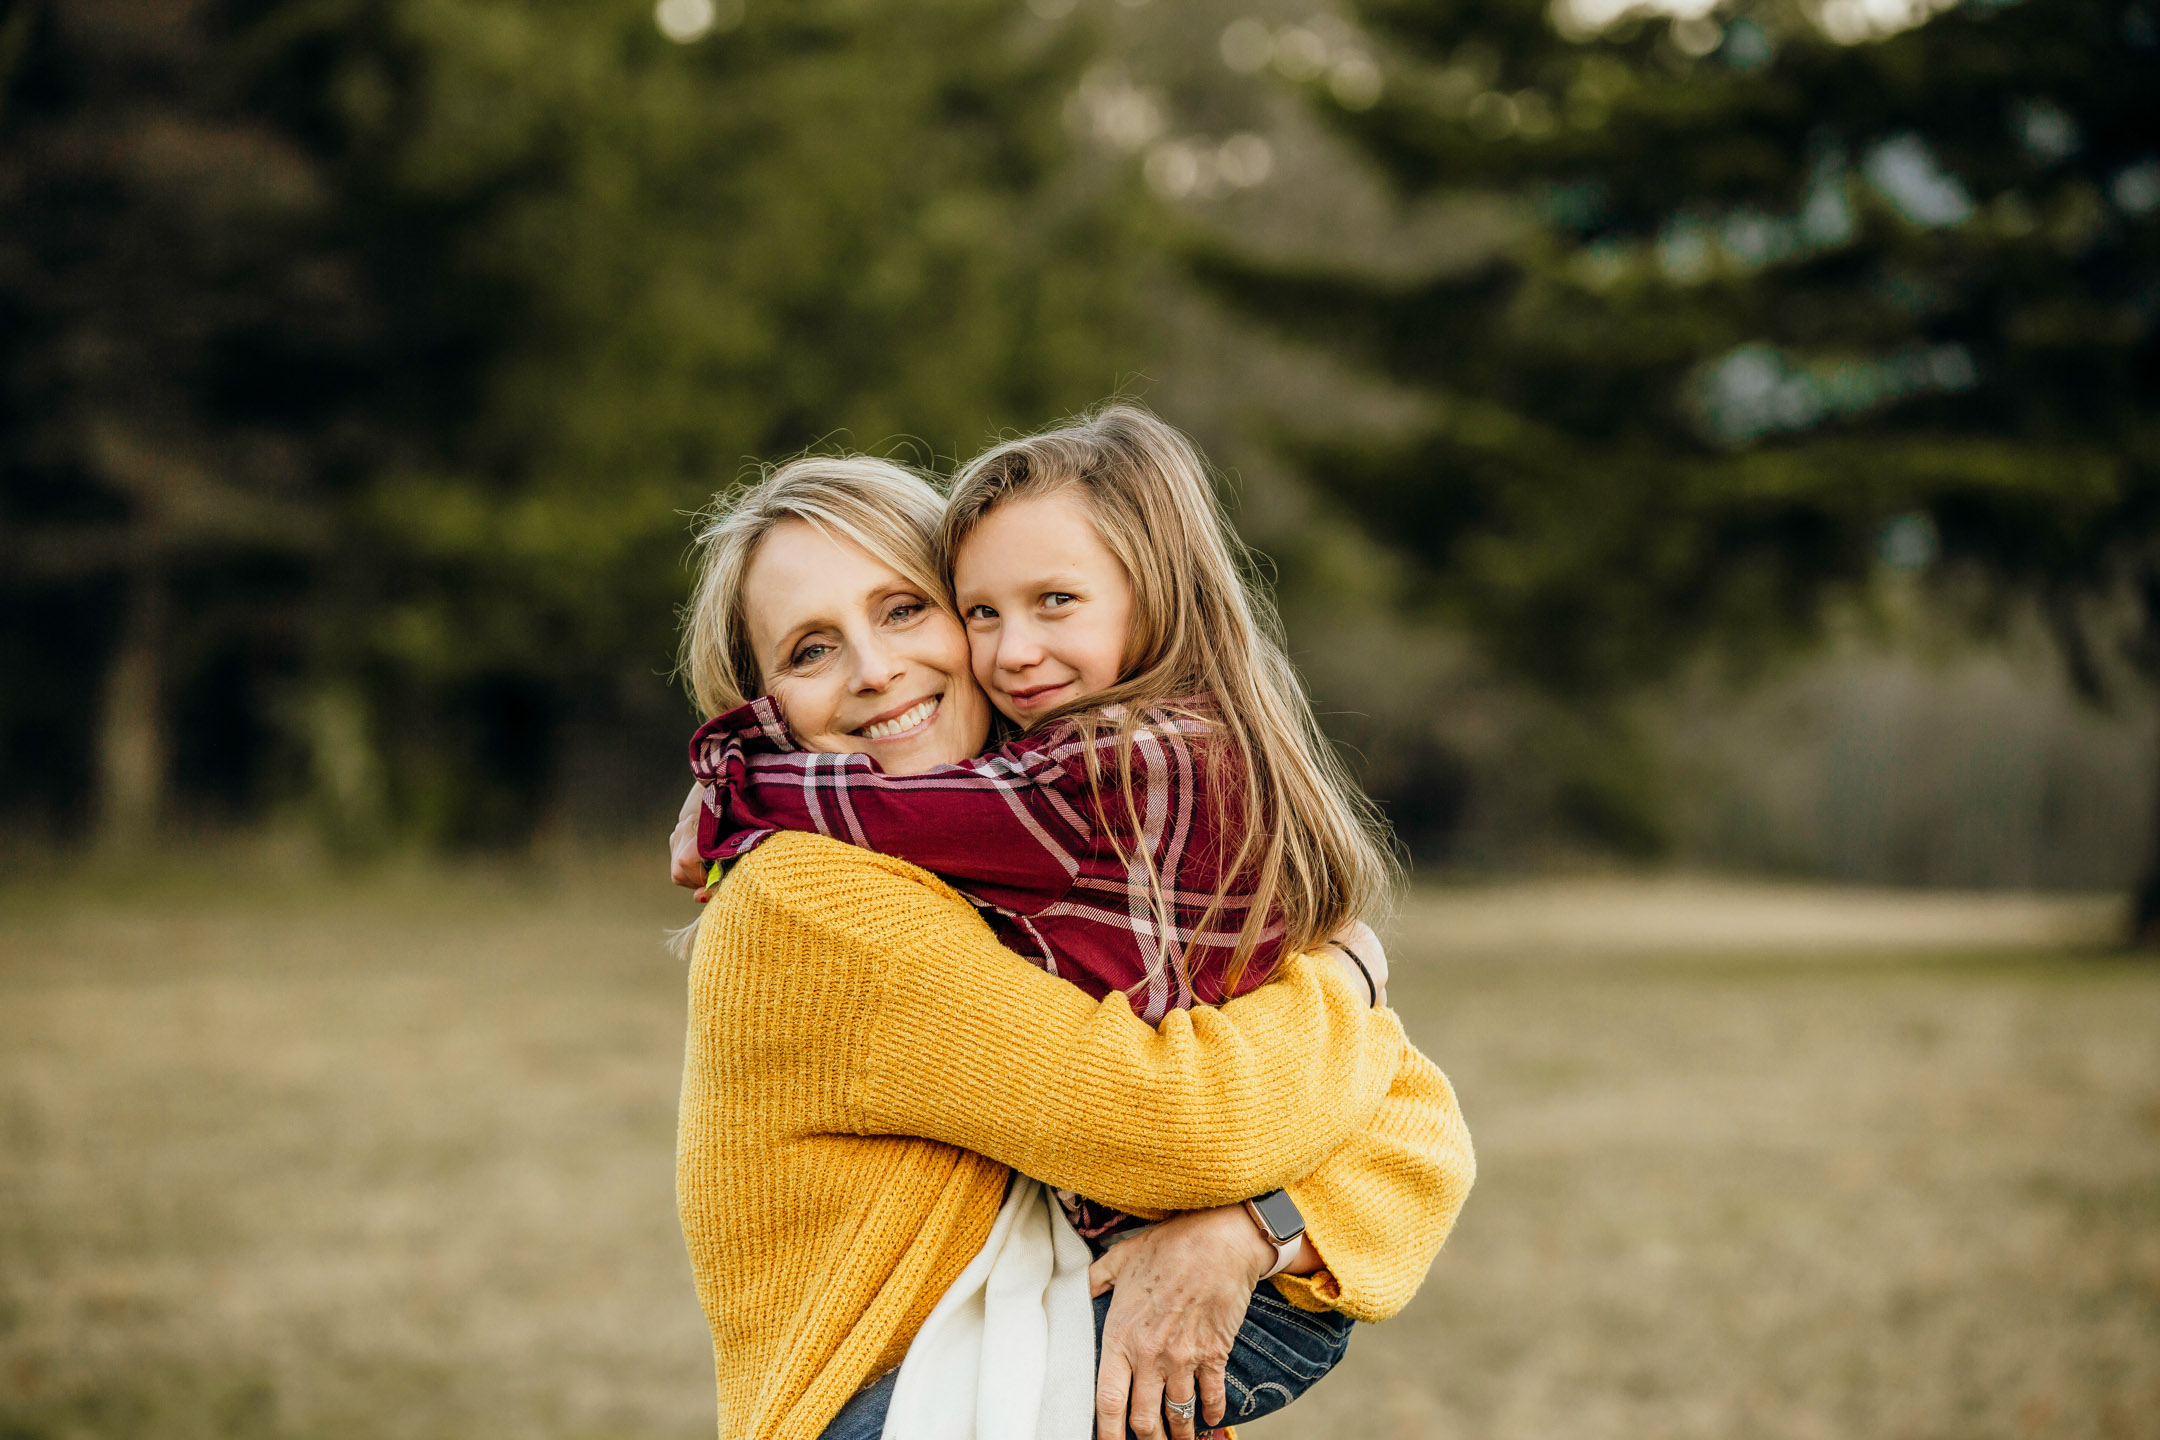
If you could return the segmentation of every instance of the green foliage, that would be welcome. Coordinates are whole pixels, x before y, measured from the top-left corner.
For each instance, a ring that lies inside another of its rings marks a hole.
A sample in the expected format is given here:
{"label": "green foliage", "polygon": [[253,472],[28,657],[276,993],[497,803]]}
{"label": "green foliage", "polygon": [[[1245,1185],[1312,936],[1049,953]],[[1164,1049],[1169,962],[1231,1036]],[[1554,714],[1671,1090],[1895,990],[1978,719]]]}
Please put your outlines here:
{"label": "green foliage", "polygon": [[[1748,664],[1813,633],[1826,596],[1859,589],[1880,565],[1989,579],[1993,593],[2038,596],[2082,680],[2096,689],[2108,668],[2095,642],[2124,642],[2132,660],[2160,678],[2160,97],[2154,86],[2157,12],[2139,0],[1965,6],[1892,37],[1836,44],[1783,0],[1743,0],[1699,21],[1626,16],[1602,33],[1563,37],[1542,0],[1363,0],[1357,11],[1390,56],[1387,94],[1367,111],[1315,101],[1406,196],[1475,191],[1512,197],[1522,222],[1489,263],[1401,283],[1322,266],[1288,270],[1217,250],[1199,257],[1201,272],[1245,307],[1426,397],[1424,423],[1392,437],[1295,436],[1313,481],[1420,567],[1423,602],[1468,625],[1498,661],[1563,698],[1588,703],[1661,678],[1707,643]],[[1834,4],[1822,12],[1831,29],[1865,27],[1864,11]],[[2119,624],[2126,592],[2142,607],[2128,629]]]}
{"label": "green foliage", "polygon": [[[875,448],[906,438],[924,461],[1108,388],[1133,321],[1116,263],[1129,247],[1113,206],[1067,164],[1052,100],[1075,54],[1017,49],[1004,7],[975,1],[932,6],[825,4],[754,8],[742,28],[687,47],[663,39],[642,7],[411,3],[384,12],[378,38],[329,79],[367,180],[400,200],[460,215],[441,262],[462,293],[509,298],[476,317],[489,358],[470,414],[447,445],[381,474],[360,517],[379,553],[358,579],[378,672],[426,693],[483,677],[650,673],[670,651],[686,513],[751,463],[828,439]],[[423,734],[408,772],[444,749]],[[509,773],[501,784],[529,797],[529,776]],[[515,829],[507,817],[487,817],[475,829]]]}
{"label": "green foliage", "polygon": [[[128,27],[89,34],[19,0],[10,15],[34,14],[33,63],[91,77],[76,88],[9,95],[0,122],[38,158],[6,238],[32,259],[1,279],[7,304],[51,314],[47,331],[9,342],[18,374],[93,330],[126,334],[159,304],[185,312],[170,347],[93,401],[123,420],[155,386],[206,368],[249,409],[236,419],[185,395],[167,408],[195,448],[273,452],[292,534],[241,544],[226,533],[163,545],[158,583],[174,586],[176,632],[202,627],[187,587],[254,554],[276,558],[279,585],[257,590],[250,677],[270,790],[313,795],[330,830],[359,845],[405,830],[446,838],[515,835],[535,822],[562,726],[582,715],[674,756],[685,725],[666,681],[688,515],[752,464],[825,442],[944,458],[1112,390],[1137,356],[1136,229],[1124,178],[1069,156],[1057,109],[1087,37],[1035,38],[992,0],[761,5],[692,44],[671,43],[646,4],[483,0],[256,0],[158,21],[162,50]],[[147,534],[156,505],[126,488],[76,426],[37,449],[9,444],[3,504],[30,536],[50,530],[54,506],[96,509],[112,534]],[[226,137],[187,177],[142,157],[113,183],[117,213],[68,219],[59,195],[86,182],[80,137],[120,123],[119,78],[149,56],[153,126]],[[161,250],[153,301],[114,262],[57,299],[47,282],[72,266],[66,237],[90,227],[102,238],[180,228],[216,263]],[[87,605],[139,567],[119,556],[70,571]],[[93,654],[113,649],[109,619],[86,622]],[[47,594],[50,581],[11,564],[8,583]],[[54,383],[61,405],[94,408],[65,378]],[[261,341],[239,362],[226,340],[244,333]],[[253,308],[249,318],[200,320],[219,306]]]}
{"label": "green foliage", "polygon": [[1321,486],[1426,565],[1432,594],[1471,622],[1508,664],[1565,693],[1602,693],[1661,674],[1707,637],[1730,636],[1746,648],[1809,631],[1824,591],[1868,576],[1887,521],[1912,511],[1929,517],[1918,541],[2054,598],[2109,594],[2152,573],[2160,524],[2160,362],[2160,168],[2152,11],[2126,3],[1964,8],[1884,41],[1837,45],[1783,4],[1742,4],[1706,22],[1629,21],[1577,43],[1554,33],[1542,3],[1370,0],[1359,11],[1395,58],[1385,99],[1334,118],[1406,193],[1496,189],[1519,200],[1525,220],[1501,254],[1473,271],[1389,284],[1338,271],[1287,272],[1211,254],[1203,270],[1248,306],[1429,396],[1428,423],[1385,445],[1329,436],[1308,467]]}

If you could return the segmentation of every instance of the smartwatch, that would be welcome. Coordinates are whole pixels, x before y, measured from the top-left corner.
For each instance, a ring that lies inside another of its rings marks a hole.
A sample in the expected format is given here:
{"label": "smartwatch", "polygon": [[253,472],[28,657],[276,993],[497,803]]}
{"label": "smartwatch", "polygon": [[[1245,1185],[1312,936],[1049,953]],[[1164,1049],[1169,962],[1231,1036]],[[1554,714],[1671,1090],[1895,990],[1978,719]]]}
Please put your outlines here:
{"label": "smartwatch", "polygon": [[1243,1202],[1243,1207],[1265,1238],[1277,1251],[1275,1264],[1260,1278],[1265,1279],[1283,1273],[1295,1257],[1305,1230],[1305,1223],[1301,1212],[1285,1190],[1278,1189]]}

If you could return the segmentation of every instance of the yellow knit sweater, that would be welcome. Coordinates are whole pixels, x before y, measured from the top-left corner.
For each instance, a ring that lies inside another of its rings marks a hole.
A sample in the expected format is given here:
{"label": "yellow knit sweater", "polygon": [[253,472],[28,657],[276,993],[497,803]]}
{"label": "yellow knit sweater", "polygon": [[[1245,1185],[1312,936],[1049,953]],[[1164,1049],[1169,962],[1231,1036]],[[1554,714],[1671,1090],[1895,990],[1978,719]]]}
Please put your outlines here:
{"label": "yellow knit sweater", "polygon": [[737,867],[703,917],[692,972],[677,1177],[681,1222],[714,1342],[722,1440],[813,1440],[861,1383],[899,1362],[925,1315],[989,1234],[1010,1167],[1125,1209],[1155,1212],[1224,1204],[1288,1184],[1330,1271],[1283,1287],[1296,1302],[1374,1320],[1396,1311],[1416,1289],[1461,1205],[1475,1172],[1468,1137],[1444,1077],[1407,1043],[1391,1011],[1367,1011],[1330,963],[1293,958],[1271,984],[1218,1008],[1173,1013],[1152,1030],[1118,996],[1099,1002],[1004,950],[963,898],[925,870],[821,837],[791,833],[771,839]]}

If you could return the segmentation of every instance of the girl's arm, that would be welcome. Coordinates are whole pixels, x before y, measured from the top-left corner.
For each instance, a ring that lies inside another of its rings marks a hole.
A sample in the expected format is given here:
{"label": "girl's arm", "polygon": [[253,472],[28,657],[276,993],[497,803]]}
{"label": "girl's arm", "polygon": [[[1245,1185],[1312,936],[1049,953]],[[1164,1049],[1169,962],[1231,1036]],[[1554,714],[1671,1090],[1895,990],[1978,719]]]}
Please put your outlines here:
{"label": "girl's arm", "polygon": [[732,1064],[750,1065],[800,1094],[829,1098],[828,1130],[940,1140],[1125,1209],[1191,1209],[1236,1202],[1309,1174],[1371,1120],[1408,1049],[1392,1013],[1367,1007],[1329,961],[1293,956],[1275,981],[1216,1010],[1174,1012],[1155,1030],[1135,1017],[1121,995],[1098,1002],[1004,950],[961,898],[931,875],[881,856],[804,837],[786,837],[762,848],[732,874],[700,938],[694,997],[698,1015],[727,1017]]}
{"label": "girl's arm", "polygon": [[1353,976],[1374,1005],[1385,1005],[1387,1001],[1387,984],[1389,976],[1386,952],[1376,933],[1363,920],[1353,920],[1329,938],[1328,947],[1349,974]]}
{"label": "girl's arm", "polygon": [[679,812],[677,823],[669,838],[670,854],[670,878],[675,885],[696,890],[700,901],[704,900],[710,864],[698,854],[699,818],[707,804],[707,788],[702,782],[693,784]]}
{"label": "girl's arm", "polygon": [[811,832],[899,858],[942,875],[981,900],[1026,915],[1064,896],[1078,872],[1090,830],[1069,793],[1069,778],[1044,747],[1007,747],[967,762],[909,775],[886,775],[870,755],[807,752],[794,747],[772,701],[767,697],[711,722],[693,742],[693,769],[712,788],[699,825],[699,851],[708,858],[732,859],[779,831]]}

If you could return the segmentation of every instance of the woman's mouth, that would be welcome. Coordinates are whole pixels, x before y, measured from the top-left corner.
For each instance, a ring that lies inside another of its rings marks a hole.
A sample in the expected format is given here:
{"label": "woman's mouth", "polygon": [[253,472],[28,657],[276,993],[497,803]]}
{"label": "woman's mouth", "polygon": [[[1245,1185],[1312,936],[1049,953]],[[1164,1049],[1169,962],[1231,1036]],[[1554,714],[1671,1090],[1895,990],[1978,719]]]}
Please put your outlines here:
{"label": "woman's mouth", "polygon": [[863,738],[871,740],[882,740],[896,737],[926,724],[938,710],[942,696],[932,696],[915,703],[899,713],[859,727],[854,733]]}

